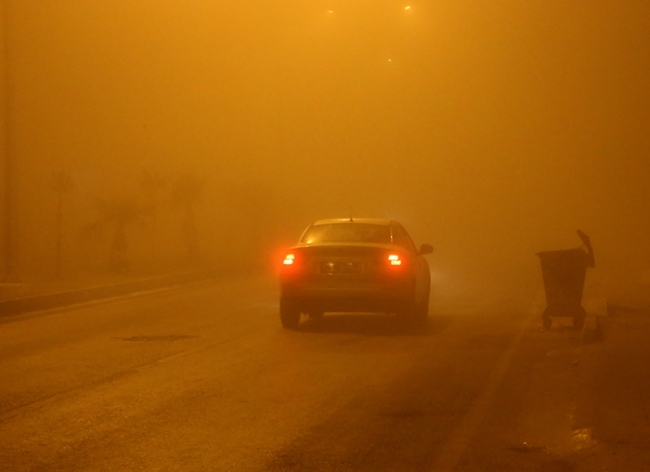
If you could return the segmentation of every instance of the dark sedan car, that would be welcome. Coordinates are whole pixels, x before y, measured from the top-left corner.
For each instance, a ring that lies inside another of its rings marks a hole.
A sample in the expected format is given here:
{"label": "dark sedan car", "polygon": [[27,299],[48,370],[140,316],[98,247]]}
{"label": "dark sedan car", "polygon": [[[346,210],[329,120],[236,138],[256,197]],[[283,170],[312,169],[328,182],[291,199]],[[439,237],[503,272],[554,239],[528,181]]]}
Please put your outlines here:
{"label": "dark sedan car", "polygon": [[321,317],[326,312],[374,312],[397,313],[416,319],[423,319],[427,316],[430,290],[430,277],[429,266],[423,255],[434,252],[432,246],[424,244],[418,249],[407,232],[400,223],[391,220],[362,218],[319,220],[310,225],[303,233],[298,243],[287,251],[280,272],[280,316],[283,327],[292,328],[298,325],[302,313],[315,318]]}

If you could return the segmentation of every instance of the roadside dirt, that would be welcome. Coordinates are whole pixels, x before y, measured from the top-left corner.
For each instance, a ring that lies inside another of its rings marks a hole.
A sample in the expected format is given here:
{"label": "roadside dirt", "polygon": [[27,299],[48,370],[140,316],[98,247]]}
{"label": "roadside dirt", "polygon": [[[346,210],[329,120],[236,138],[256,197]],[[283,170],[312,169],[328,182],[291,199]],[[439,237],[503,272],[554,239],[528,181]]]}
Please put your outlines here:
{"label": "roadside dirt", "polygon": [[650,316],[642,315],[599,318],[602,339],[573,330],[568,319],[555,319],[552,330],[544,331],[537,321],[528,329],[495,401],[494,406],[455,470],[466,472],[503,471],[578,472],[583,471],[650,471],[650,381],[647,374],[650,370]]}

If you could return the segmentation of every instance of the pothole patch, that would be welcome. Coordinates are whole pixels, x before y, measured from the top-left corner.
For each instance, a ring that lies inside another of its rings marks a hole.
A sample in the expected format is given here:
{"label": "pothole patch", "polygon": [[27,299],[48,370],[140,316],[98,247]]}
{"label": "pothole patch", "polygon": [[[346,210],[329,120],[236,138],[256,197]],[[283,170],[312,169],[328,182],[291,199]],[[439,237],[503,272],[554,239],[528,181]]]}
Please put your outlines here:
{"label": "pothole patch", "polygon": [[149,336],[138,336],[126,337],[118,338],[124,341],[137,342],[171,342],[180,340],[197,338],[199,336],[191,335],[151,335]]}
{"label": "pothole patch", "polygon": [[382,413],[382,416],[390,417],[395,418],[418,418],[426,415],[424,411],[417,409],[404,409],[406,410],[391,411]]}
{"label": "pothole patch", "polygon": [[524,441],[523,443],[510,446],[507,447],[508,450],[515,452],[524,453],[528,453],[543,452],[547,449],[543,446],[535,446],[531,445]]}

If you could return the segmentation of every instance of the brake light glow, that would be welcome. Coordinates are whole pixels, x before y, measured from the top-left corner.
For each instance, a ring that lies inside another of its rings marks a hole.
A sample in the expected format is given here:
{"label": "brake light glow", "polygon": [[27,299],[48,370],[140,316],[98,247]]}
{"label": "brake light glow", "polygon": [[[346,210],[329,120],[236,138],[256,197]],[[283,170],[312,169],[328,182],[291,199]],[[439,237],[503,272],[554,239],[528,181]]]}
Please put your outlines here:
{"label": "brake light glow", "polygon": [[392,254],[388,256],[388,259],[391,266],[398,266],[402,265],[402,261],[399,256],[400,255]]}
{"label": "brake light glow", "polygon": [[283,261],[283,265],[293,265],[295,261],[295,255],[290,253],[286,255],[284,260]]}

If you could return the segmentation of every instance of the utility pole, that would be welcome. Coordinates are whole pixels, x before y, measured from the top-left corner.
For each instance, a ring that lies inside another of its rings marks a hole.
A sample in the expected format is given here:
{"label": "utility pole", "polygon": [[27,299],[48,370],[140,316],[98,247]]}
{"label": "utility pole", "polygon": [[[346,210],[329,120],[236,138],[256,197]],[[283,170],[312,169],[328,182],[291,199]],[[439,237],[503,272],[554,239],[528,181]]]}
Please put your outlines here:
{"label": "utility pole", "polygon": [[4,252],[4,276],[7,282],[13,282],[15,278],[14,256],[13,249],[13,207],[12,203],[13,171],[13,135],[12,131],[14,86],[12,72],[12,61],[10,7],[11,0],[2,0],[3,61],[4,85],[3,95],[4,115],[4,199],[4,236],[3,240]]}

